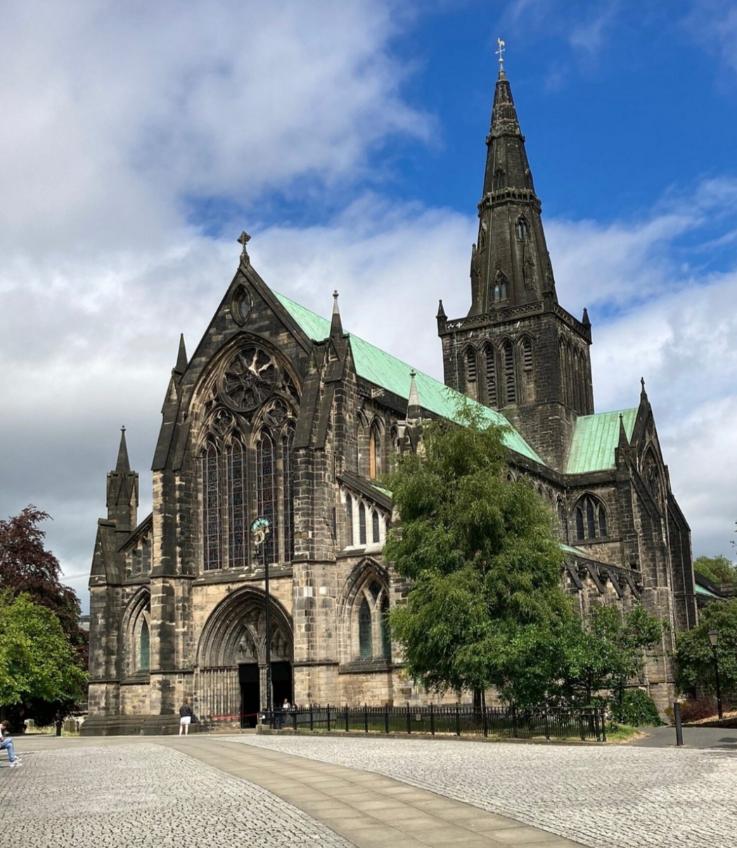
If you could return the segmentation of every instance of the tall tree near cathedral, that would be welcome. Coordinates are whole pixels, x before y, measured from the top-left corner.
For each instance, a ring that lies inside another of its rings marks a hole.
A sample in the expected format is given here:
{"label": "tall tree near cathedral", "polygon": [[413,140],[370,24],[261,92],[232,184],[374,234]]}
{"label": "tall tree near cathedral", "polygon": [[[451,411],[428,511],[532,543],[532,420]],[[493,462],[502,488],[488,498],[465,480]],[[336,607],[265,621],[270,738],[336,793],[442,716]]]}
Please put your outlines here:
{"label": "tall tree near cathedral", "polygon": [[46,607],[56,615],[66,636],[79,655],[80,666],[86,667],[86,634],[79,627],[80,604],[76,594],[71,588],[60,583],[61,567],[55,555],[45,547],[45,532],[40,525],[51,516],[30,504],[17,515],[0,522],[0,585],[14,598],[24,592],[36,604]]}
{"label": "tall tree near cathedral", "polygon": [[552,528],[551,514],[527,483],[507,480],[506,454],[499,427],[482,429],[472,417],[464,427],[433,423],[424,430],[424,454],[403,456],[389,482],[402,522],[388,538],[386,553],[401,576],[412,582],[406,603],[391,614],[392,629],[403,646],[409,673],[431,690],[482,690],[495,685],[504,697],[519,704],[541,703],[559,674],[561,654],[560,640],[574,621],[569,600],[560,584],[561,550]]}

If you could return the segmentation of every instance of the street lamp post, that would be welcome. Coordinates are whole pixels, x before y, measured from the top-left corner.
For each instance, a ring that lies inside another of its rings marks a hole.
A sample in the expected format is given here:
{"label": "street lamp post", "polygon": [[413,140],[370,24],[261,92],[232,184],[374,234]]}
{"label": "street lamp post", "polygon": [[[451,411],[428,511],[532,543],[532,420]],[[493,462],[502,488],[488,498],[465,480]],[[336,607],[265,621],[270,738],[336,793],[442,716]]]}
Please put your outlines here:
{"label": "street lamp post", "polygon": [[718,717],[721,721],[723,717],[723,713],[720,682],[718,657],[717,650],[719,634],[714,628],[708,632],[708,636],[712,651],[714,666],[716,688],[717,706]]}
{"label": "street lamp post", "polygon": [[272,684],[270,647],[271,639],[270,600],[269,567],[266,544],[266,539],[270,531],[270,524],[267,518],[259,517],[251,524],[251,530],[256,548],[260,547],[263,553],[263,559],[265,590],[265,632],[266,694],[266,706],[270,725],[273,726]]}

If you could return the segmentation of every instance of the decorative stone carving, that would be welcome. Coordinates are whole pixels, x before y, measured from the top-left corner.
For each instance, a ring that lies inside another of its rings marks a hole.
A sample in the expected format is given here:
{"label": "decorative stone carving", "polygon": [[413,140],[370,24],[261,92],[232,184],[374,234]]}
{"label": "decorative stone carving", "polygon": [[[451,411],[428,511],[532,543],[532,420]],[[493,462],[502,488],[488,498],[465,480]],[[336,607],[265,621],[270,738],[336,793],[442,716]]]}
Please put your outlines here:
{"label": "decorative stone carving", "polygon": [[235,410],[242,412],[252,412],[270,397],[281,381],[280,370],[271,356],[262,349],[254,346],[249,346],[238,351],[225,368],[221,381],[221,395],[224,401]]}

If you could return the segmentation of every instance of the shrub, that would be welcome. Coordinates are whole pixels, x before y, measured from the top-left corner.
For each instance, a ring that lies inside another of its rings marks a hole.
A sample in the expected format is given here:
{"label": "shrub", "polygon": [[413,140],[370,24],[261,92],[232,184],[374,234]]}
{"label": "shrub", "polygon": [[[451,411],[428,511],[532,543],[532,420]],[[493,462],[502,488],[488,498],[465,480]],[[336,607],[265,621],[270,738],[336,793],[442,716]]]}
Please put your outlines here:
{"label": "shrub", "polygon": [[681,704],[681,711],[682,721],[687,723],[697,721],[714,716],[717,712],[715,699],[710,696],[701,696],[694,698],[690,698]]}
{"label": "shrub", "polygon": [[641,689],[629,689],[624,692],[621,702],[616,701],[612,706],[612,717],[617,722],[633,726],[657,726],[662,724],[656,706],[647,692]]}

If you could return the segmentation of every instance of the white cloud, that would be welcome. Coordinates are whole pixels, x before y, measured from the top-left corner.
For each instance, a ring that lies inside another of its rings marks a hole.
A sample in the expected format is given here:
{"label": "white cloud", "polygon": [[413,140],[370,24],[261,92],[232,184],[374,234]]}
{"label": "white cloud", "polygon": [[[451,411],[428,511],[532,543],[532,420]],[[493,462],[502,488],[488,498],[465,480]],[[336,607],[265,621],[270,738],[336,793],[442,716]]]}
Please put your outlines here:
{"label": "white cloud", "polygon": [[[0,247],[4,253],[0,273],[0,373],[3,413],[0,417],[0,454],[0,514],[8,516],[32,501],[54,515],[48,537],[74,587],[84,595],[96,517],[104,511],[105,474],[115,460],[118,426],[127,424],[131,459],[141,473],[142,515],[150,506],[148,468],[159,424],[159,411],[181,330],[192,351],[230,280],[237,260],[236,225],[226,240],[194,228],[188,216],[192,195],[209,194],[259,210],[270,197],[296,184],[301,196],[328,197],[337,215],[321,226],[299,227],[256,219],[249,253],[269,285],[327,314],[333,287],[340,290],[344,326],[440,377],[441,359],[434,318],[439,296],[451,317],[464,314],[468,306],[468,266],[475,229],[473,216],[410,204],[396,205],[367,192],[345,209],[346,189],[363,176],[373,149],[394,132],[425,137],[429,120],[405,104],[400,89],[402,74],[391,53],[395,7],[378,3],[314,3],[263,4],[225,1],[189,5],[185,16],[176,4],[17,4],[5,14],[0,41],[4,122],[0,130]],[[737,512],[728,471],[737,454],[728,424],[735,410],[734,274],[704,276],[678,258],[679,239],[695,237],[706,255],[715,240],[729,246],[728,232],[699,232],[705,215],[735,205],[734,183],[714,179],[692,197],[672,197],[636,222],[546,221],[561,302],[578,315],[585,304],[592,309],[597,400],[602,408],[635,403],[640,373],[644,370],[677,493],[693,527],[697,550],[717,551]]]}

